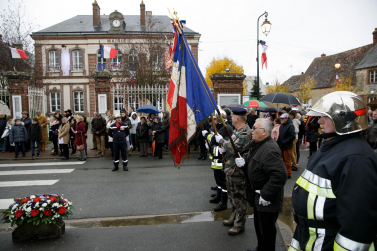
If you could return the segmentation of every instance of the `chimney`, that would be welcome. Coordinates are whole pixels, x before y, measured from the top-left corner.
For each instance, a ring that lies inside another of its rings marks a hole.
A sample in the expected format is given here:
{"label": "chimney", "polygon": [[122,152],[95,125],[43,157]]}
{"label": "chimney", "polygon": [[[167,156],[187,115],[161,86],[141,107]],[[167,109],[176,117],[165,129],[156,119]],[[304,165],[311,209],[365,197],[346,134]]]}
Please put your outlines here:
{"label": "chimney", "polygon": [[322,53],[324,54],[321,54],[321,57],[326,57],[326,54]]}
{"label": "chimney", "polygon": [[145,18],[145,3],[144,5],[143,0],[140,5],[140,25],[143,27],[145,27],[146,23]]}
{"label": "chimney", "polygon": [[372,33],[373,35],[373,45],[374,47],[377,43],[377,28],[374,29],[376,30]]}
{"label": "chimney", "polygon": [[96,0],[95,0],[93,4],[92,3],[93,7],[93,26],[98,26],[100,22],[100,8]]}

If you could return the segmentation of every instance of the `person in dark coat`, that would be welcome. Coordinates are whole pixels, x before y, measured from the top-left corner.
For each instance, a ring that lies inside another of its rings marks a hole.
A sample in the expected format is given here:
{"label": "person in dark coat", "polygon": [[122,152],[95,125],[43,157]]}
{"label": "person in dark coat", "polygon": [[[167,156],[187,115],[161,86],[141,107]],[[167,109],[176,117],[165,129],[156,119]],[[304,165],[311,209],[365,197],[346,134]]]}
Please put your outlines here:
{"label": "person in dark coat", "polygon": [[54,156],[58,155],[58,131],[60,124],[60,123],[55,116],[50,119],[49,140],[53,142],[54,148],[54,152],[51,154]]}
{"label": "person in dark coat", "polygon": [[[79,116],[76,117],[77,124],[75,130],[75,135],[73,145],[77,146],[76,147],[80,145],[85,145],[86,139],[85,141],[86,128],[85,130],[86,125],[83,121],[83,117]],[[85,161],[86,160],[86,156],[85,147],[84,149],[80,151],[80,156],[79,160],[81,161]]]}
{"label": "person in dark coat", "polygon": [[8,121],[7,122],[7,118],[6,114],[4,114],[0,113],[0,150],[1,152],[5,152],[7,147],[7,142],[5,138],[2,138],[2,136],[4,132]]}
{"label": "person in dark coat", "polygon": [[258,120],[258,116],[256,114],[255,116],[255,111],[253,110],[251,110],[249,115],[247,117],[247,121],[246,121],[250,128],[252,128],[256,120],[257,118]]}
{"label": "person in dark coat", "polygon": [[268,119],[257,119],[252,130],[252,141],[248,152],[242,155],[243,158],[236,158],[236,166],[243,167],[246,162],[247,181],[247,198],[250,205],[254,207],[254,224],[258,242],[258,246],[252,250],[269,251],[274,251],[276,243],[276,235],[277,233],[275,225],[279,214],[282,210],[284,191],[284,187],[287,177],[287,172],[281,154],[280,148],[271,137],[272,127],[272,122]]}
{"label": "person in dark coat", "polygon": [[97,151],[96,155],[101,155],[102,157],[105,153],[105,146],[106,128],[106,121],[102,116],[100,113],[98,113],[96,118],[93,119],[93,128],[95,132],[96,141],[97,145]]}
{"label": "person in dark coat", "polygon": [[154,153],[155,159],[162,159],[162,154],[164,142],[165,141],[164,130],[163,125],[161,121],[160,117],[156,116],[158,117],[154,117],[153,122],[153,124],[151,130],[152,136],[153,136],[156,143],[155,148],[155,155]]}
{"label": "person in dark coat", "polygon": [[35,159],[35,144],[37,147],[37,158],[39,158],[40,152],[40,142],[42,139],[42,127],[41,127],[37,118],[33,118],[32,125],[29,127],[28,138],[31,142],[32,159]]}
{"label": "person in dark coat", "polygon": [[18,119],[15,119],[15,123],[12,127],[9,136],[10,142],[11,144],[15,143],[15,159],[17,159],[19,154],[19,149],[21,146],[22,152],[22,157],[25,158],[25,151],[26,153],[25,147],[25,143],[28,139],[28,137],[26,129],[21,123],[20,119],[16,118]]}
{"label": "person in dark coat", "polygon": [[[207,158],[207,149],[205,143],[206,143],[206,139],[205,138],[202,134],[202,128],[200,124],[199,125],[197,128],[196,135],[196,143],[199,145],[200,149],[200,154],[198,157],[199,160],[206,160]],[[202,121],[201,122],[204,128],[204,130],[209,130],[211,126],[208,120],[209,119],[205,119]]]}
{"label": "person in dark coat", "polygon": [[146,122],[146,118],[145,117],[141,117],[140,122],[137,126],[136,135],[138,139],[138,141],[140,145],[141,153],[140,152],[140,157],[147,157],[147,149],[149,138],[149,131],[148,126]]}
{"label": "person in dark coat", "polygon": [[289,118],[288,113],[283,113],[280,117],[282,123],[279,129],[279,136],[277,142],[278,145],[281,150],[281,151],[286,168],[288,177],[289,180],[291,177],[291,150],[293,147],[293,142],[296,138],[295,133],[295,129],[293,125],[292,120]]}
{"label": "person in dark coat", "polygon": [[[31,127],[32,121],[30,117],[29,118],[29,113],[25,111],[23,113],[22,111],[22,116],[21,121],[25,127],[28,132],[29,130],[30,125]],[[25,142],[25,146],[26,152],[29,152],[30,150],[31,144],[30,140],[28,140]]]}
{"label": "person in dark coat", "polygon": [[318,132],[319,127],[320,129],[320,125],[318,122],[319,118],[317,117],[310,117],[308,120],[306,127],[307,127],[306,134],[306,141],[309,142],[309,157],[311,157],[317,150]]}
{"label": "person in dark coat", "polygon": [[72,151],[71,155],[75,155],[77,154],[76,149],[76,145],[74,143],[75,137],[76,123],[77,123],[75,118],[73,116],[70,123],[70,133],[69,131],[70,137],[70,144]]}
{"label": "person in dark coat", "polygon": [[170,120],[170,113],[167,111],[166,110],[163,114],[163,124],[165,139],[165,149],[166,153],[168,151],[169,137]]}

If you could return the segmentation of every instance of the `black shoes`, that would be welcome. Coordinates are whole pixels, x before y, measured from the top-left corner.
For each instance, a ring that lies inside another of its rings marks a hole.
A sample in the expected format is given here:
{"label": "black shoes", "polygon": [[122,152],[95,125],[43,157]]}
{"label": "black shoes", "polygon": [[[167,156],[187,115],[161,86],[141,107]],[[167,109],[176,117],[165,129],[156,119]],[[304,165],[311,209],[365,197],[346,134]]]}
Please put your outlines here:
{"label": "black shoes", "polygon": [[291,176],[287,176],[287,179],[291,179]]}
{"label": "black shoes", "polygon": [[198,156],[198,160],[200,160],[204,157],[201,155],[200,155]]}
{"label": "black shoes", "polygon": [[[68,160],[70,158],[65,157],[63,158],[61,159],[63,160]],[[38,159],[38,156],[37,157]]]}
{"label": "black shoes", "polygon": [[293,171],[298,171],[298,167],[296,167],[292,166],[291,169]]}
{"label": "black shoes", "polygon": [[218,194],[216,193],[212,193],[211,196],[212,198],[216,196]]}
{"label": "black shoes", "polygon": [[218,189],[217,185],[213,186],[211,186],[211,190],[217,191]]}
{"label": "black shoes", "polygon": [[214,207],[214,211],[217,212],[219,212],[227,209],[227,198],[224,199],[223,197],[220,202]]}
{"label": "black shoes", "polygon": [[125,164],[124,166],[123,164],[123,169],[124,171],[128,171],[129,170],[127,166],[127,164]]}
{"label": "black shoes", "polygon": [[219,203],[221,200],[221,190],[217,190],[217,193],[215,197],[210,199],[209,202],[210,203]]}
{"label": "black shoes", "polygon": [[114,164],[112,171],[116,171],[120,168],[118,168],[118,164]]}
{"label": "black shoes", "polygon": [[202,160],[206,160],[207,159],[207,155],[205,155],[200,159]]}

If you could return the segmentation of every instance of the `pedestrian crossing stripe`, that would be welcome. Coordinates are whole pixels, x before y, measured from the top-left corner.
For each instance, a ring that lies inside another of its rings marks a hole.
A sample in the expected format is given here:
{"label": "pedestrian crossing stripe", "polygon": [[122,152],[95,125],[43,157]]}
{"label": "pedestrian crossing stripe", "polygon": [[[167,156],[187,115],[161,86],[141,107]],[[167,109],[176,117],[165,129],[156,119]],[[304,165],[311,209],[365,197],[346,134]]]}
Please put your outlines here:
{"label": "pedestrian crossing stripe", "polygon": [[0,164],[0,167],[21,167],[26,166],[24,167],[37,166],[55,166],[62,165],[66,166],[83,164],[87,162],[85,161],[79,161],[75,162],[43,162],[37,163],[39,162],[27,163],[9,164]]}
{"label": "pedestrian crossing stripe", "polygon": [[59,181],[60,180],[27,180],[25,181],[8,181],[0,182],[0,187],[7,187],[24,186],[32,186],[49,185],[53,185]]}
{"label": "pedestrian crossing stripe", "polygon": [[41,170],[26,170],[8,171],[0,171],[0,176],[7,175],[23,175],[40,174],[53,174],[66,173],[70,173],[76,169],[43,169]]}

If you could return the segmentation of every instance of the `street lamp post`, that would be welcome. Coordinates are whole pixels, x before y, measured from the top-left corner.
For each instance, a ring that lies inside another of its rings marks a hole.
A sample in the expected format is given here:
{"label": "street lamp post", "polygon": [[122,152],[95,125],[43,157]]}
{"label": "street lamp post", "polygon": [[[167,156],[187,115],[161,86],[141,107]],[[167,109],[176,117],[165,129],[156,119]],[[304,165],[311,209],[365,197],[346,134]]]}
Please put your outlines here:
{"label": "street lamp post", "polygon": [[[338,63],[337,62],[334,66],[336,69],[336,79],[339,84],[340,82],[339,69],[341,65]],[[338,80],[339,77],[339,82]]]}
{"label": "street lamp post", "polygon": [[265,16],[265,20],[261,26],[262,30],[263,33],[267,36],[269,33],[271,28],[271,24],[267,19],[268,13],[266,12],[259,16],[257,23],[257,100],[259,100],[260,99],[259,94],[259,42],[260,44],[259,37],[259,20],[264,14]]}

